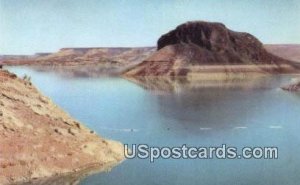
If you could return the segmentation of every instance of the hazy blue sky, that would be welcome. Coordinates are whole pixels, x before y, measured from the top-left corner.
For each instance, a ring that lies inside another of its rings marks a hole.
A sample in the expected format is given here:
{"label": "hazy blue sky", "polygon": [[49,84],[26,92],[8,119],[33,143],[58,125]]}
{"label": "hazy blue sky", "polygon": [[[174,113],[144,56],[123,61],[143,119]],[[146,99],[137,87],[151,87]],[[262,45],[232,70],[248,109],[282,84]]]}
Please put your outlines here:
{"label": "hazy blue sky", "polygon": [[300,43],[300,0],[183,0],[174,1],[168,0],[105,0],[0,0],[0,54],[31,54],[37,52],[42,52],[55,51],[63,47],[131,46],[154,46],[159,36],[174,28],[179,24],[183,23],[190,20],[201,20],[222,22],[231,29],[238,31],[245,31],[257,36],[263,43]]}

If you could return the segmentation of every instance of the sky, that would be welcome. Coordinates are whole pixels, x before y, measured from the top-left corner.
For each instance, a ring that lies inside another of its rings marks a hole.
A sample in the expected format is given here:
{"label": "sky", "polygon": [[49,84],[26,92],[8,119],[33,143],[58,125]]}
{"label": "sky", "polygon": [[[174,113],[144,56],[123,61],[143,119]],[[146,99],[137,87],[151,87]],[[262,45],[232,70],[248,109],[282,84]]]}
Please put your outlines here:
{"label": "sky", "polygon": [[199,20],[224,23],[227,27],[233,30],[251,33],[264,43],[300,43],[300,0],[187,0],[0,0],[0,54],[33,54],[37,52],[54,52],[64,47],[128,47],[155,46],[158,39],[161,35],[173,29],[178,25],[188,21]]}

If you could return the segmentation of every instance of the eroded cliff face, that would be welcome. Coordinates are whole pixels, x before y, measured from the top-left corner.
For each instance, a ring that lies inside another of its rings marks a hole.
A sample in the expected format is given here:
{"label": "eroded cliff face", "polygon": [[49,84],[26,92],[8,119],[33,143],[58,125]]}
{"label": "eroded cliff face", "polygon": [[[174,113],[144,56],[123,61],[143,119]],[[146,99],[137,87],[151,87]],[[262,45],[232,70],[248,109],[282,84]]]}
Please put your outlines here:
{"label": "eroded cliff face", "polygon": [[[121,143],[104,139],[72,118],[58,107],[48,98],[40,94],[36,88],[28,80],[21,80],[14,75],[6,71],[0,70],[0,168],[0,184],[21,183],[31,181],[31,183],[40,182],[42,178],[44,182],[55,183],[59,177],[86,169],[108,170],[124,159],[123,152],[123,147]],[[59,182],[65,182],[61,178]]]}
{"label": "eroded cliff face", "polygon": [[242,64],[240,72],[254,71],[261,72],[288,72],[294,70],[294,66],[291,65],[289,61],[278,57],[271,54],[266,51],[262,43],[252,35],[247,33],[237,32],[227,29],[224,24],[199,21],[188,22],[179,26],[175,29],[160,37],[157,43],[157,51],[140,64],[127,71],[125,74],[135,76],[152,76],[164,75],[173,76],[186,76],[190,73],[213,72],[209,69],[208,71],[202,68],[206,65],[215,66],[219,65],[218,72],[239,72],[239,69],[236,70],[225,66],[233,65],[237,66]]}

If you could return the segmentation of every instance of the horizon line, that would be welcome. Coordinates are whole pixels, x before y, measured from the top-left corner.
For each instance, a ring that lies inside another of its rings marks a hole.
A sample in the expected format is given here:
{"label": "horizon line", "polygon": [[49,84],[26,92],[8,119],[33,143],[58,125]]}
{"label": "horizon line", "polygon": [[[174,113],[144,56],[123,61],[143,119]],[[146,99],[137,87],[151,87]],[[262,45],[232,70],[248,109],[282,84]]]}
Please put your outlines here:
{"label": "horizon line", "polygon": [[[98,46],[86,47],[80,47],[76,46],[74,47],[63,47],[58,49],[53,52],[48,51],[50,52],[44,51],[36,52],[29,54],[19,54],[9,53],[3,54],[5,53],[0,53],[0,56],[33,56],[39,54],[49,53],[50,54],[58,52],[65,49],[129,49],[146,48],[157,48],[157,46],[131,46],[133,47],[127,46],[107,46],[109,47],[102,46],[96,47]],[[300,47],[300,43],[266,43],[264,44],[263,42],[263,45],[291,45],[299,45]]]}

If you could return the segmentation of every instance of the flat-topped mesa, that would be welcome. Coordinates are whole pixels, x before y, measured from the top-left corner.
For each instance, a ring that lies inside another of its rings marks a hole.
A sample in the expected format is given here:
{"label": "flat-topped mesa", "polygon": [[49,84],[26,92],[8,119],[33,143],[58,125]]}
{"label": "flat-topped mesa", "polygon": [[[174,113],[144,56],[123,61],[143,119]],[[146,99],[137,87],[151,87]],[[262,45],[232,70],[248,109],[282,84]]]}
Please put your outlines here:
{"label": "flat-topped mesa", "polygon": [[[196,73],[203,72],[203,66],[213,65],[218,72],[224,71],[228,72],[228,65],[235,65],[235,69],[239,65],[243,65],[242,72],[254,71],[255,72],[286,72],[291,70],[295,67],[291,66],[289,61],[278,57],[268,53],[260,41],[249,33],[236,32],[226,28],[226,26],[221,23],[216,23],[200,21],[194,21],[180,25],[173,30],[161,36],[157,43],[157,51],[142,63],[132,68],[125,72],[125,75],[152,76],[168,75],[173,76],[186,76],[191,72]],[[263,66],[263,68],[257,67],[258,65]],[[225,64],[227,67],[226,71],[224,68]],[[212,69],[210,66],[209,70],[210,73]],[[289,65],[284,67],[283,69],[282,65]],[[198,70],[201,66],[202,70]],[[250,67],[245,65],[252,65]]]}
{"label": "flat-topped mesa", "polygon": [[166,46],[176,44],[191,44],[205,49],[212,52],[222,53],[234,55],[239,55],[239,57],[232,57],[236,60],[231,61],[231,63],[246,63],[249,61],[244,61],[240,57],[245,57],[245,59],[247,58],[254,62],[264,62],[271,63],[271,60],[267,61],[259,61],[264,59],[262,55],[267,53],[264,49],[263,44],[257,39],[249,33],[237,32],[232,31],[226,28],[225,24],[219,23],[214,23],[199,21],[189,22],[178,26],[177,28],[162,36],[159,38],[157,45],[158,50]]}
{"label": "flat-topped mesa", "polygon": [[221,23],[217,23],[200,21],[195,21],[193,22],[188,22],[184,24],[180,25],[173,30],[161,36],[157,44],[158,50],[168,45],[184,43],[188,44],[192,43],[209,50],[218,52],[219,51],[227,49],[228,50],[241,50],[246,48],[241,46],[249,46],[247,47],[255,46],[257,50],[263,49],[263,44],[257,39],[249,33],[237,32],[232,31],[227,29],[225,25]]}

